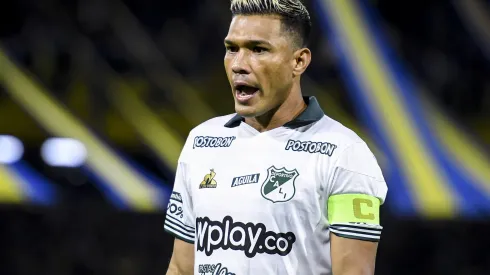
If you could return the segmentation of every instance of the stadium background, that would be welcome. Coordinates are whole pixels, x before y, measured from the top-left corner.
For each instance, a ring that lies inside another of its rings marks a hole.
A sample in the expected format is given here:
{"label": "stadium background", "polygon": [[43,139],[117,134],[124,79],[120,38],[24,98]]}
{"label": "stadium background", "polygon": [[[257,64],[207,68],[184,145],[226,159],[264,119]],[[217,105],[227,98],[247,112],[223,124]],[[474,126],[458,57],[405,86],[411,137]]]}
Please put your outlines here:
{"label": "stadium background", "polygon": [[[208,118],[233,112],[233,105],[222,63],[224,48],[222,43],[230,18],[227,0],[158,1],[154,0],[16,0],[0,4],[0,210],[0,274],[165,274],[174,239],[163,232],[164,213],[179,152],[190,129]],[[428,1],[401,1],[307,0],[314,23],[311,47],[314,59],[303,81],[304,93],[317,96],[326,113],[354,130],[366,140],[375,153],[388,181],[389,193],[382,215],[384,230],[377,261],[377,274],[441,274],[474,275],[490,273],[490,158],[490,32],[490,2],[482,0]]]}

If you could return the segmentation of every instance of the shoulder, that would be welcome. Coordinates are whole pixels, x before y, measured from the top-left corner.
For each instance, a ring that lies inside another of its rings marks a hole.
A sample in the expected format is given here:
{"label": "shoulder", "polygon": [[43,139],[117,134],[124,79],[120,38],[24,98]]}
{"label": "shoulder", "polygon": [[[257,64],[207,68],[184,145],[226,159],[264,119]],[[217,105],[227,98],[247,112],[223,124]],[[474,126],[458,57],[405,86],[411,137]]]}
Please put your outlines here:
{"label": "shoulder", "polygon": [[330,194],[345,194],[349,193],[354,194],[365,194],[377,197],[383,202],[387,192],[387,186],[381,169],[376,158],[364,140],[358,136],[355,132],[329,117],[325,116],[320,122],[319,128],[316,134],[324,138],[328,138],[329,142],[338,145],[332,158],[328,171],[330,172],[328,178]]}
{"label": "shoulder", "polygon": [[342,151],[347,148],[358,143],[365,144],[364,140],[360,137],[352,130],[339,122],[325,115],[321,120],[312,127],[312,133],[313,137],[317,140],[324,140],[336,145],[339,150],[337,151]]}
{"label": "shoulder", "polygon": [[375,156],[365,141],[352,130],[331,118],[325,116],[320,122],[317,129],[314,134],[316,136],[314,140],[325,140],[335,145],[335,150],[332,159],[331,165],[335,168],[341,168],[352,171],[355,171],[363,174],[372,176],[378,179],[382,179],[382,175],[377,161]]}

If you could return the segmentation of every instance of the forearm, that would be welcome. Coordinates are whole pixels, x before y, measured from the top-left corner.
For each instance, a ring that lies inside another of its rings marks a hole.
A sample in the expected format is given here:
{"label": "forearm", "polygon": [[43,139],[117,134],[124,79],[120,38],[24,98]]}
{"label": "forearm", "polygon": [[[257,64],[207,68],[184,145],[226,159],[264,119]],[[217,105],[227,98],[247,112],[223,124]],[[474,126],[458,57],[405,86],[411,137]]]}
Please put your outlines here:
{"label": "forearm", "polygon": [[337,263],[337,267],[333,267],[333,275],[373,275],[374,273],[374,266],[372,266],[368,264],[363,266],[358,264],[354,265],[346,263],[345,264],[341,264]]}
{"label": "forearm", "polygon": [[166,275],[193,275],[193,270],[190,270],[184,271],[177,266],[177,265],[172,262],[171,262],[166,273]]}
{"label": "forearm", "polygon": [[194,245],[175,238],[173,253],[169,265],[166,275],[194,275]]}
{"label": "forearm", "polygon": [[171,264],[168,268],[167,273],[166,271],[166,275],[183,275],[175,266]]}

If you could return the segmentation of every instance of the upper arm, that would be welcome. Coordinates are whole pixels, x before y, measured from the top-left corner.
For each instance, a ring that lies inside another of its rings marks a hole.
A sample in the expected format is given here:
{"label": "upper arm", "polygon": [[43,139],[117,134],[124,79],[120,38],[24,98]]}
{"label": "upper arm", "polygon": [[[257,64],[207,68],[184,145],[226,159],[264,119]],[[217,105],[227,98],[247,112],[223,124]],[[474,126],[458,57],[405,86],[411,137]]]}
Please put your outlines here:
{"label": "upper arm", "polygon": [[188,243],[194,244],[195,234],[195,219],[192,204],[192,197],[190,194],[189,189],[186,183],[186,164],[183,162],[179,162],[177,169],[173,190],[168,203],[164,227],[165,231],[166,231],[175,237]]}
{"label": "upper arm", "polygon": [[168,205],[164,226],[165,231],[169,233],[175,237],[173,252],[167,275],[182,275],[193,274],[194,260],[195,221],[195,218],[192,205],[193,205],[189,187],[186,180],[187,176],[186,165],[184,162],[179,162],[177,169],[174,186]]}
{"label": "upper arm", "polygon": [[194,245],[176,238],[174,242],[173,252],[167,273],[167,275],[190,275],[194,274]]}
{"label": "upper arm", "polygon": [[370,275],[374,274],[376,252],[377,250],[377,243],[380,239],[382,227],[379,223],[379,199],[373,196],[362,194],[339,194],[330,197],[328,205],[328,219],[330,224],[331,248],[331,255],[333,274],[338,275]]}
{"label": "upper arm", "polygon": [[331,247],[332,269],[334,275],[370,275],[374,274],[376,253],[377,249],[377,242],[364,241],[340,237],[332,233],[331,236]]}
{"label": "upper arm", "polygon": [[335,274],[374,274],[374,270],[377,247],[377,243],[380,239],[382,228],[379,217],[380,206],[384,201],[387,191],[387,187],[380,168],[374,156],[365,143],[360,142],[352,145],[344,151],[337,161],[334,170],[334,174],[331,180],[327,208],[327,219],[330,226],[332,267]]}

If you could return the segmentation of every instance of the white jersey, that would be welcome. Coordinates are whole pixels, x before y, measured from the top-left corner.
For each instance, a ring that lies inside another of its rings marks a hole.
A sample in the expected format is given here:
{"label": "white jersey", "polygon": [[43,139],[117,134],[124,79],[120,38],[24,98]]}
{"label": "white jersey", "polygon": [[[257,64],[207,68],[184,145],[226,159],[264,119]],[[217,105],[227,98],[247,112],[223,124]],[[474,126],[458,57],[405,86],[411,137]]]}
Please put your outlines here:
{"label": "white jersey", "polygon": [[383,203],[387,192],[387,187],[376,159],[367,146],[355,133],[324,114],[314,97],[304,98],[308,106],[304,112],[294,120],[281,127],[261,133],[246,123],[237,115],[218,117],[202,123],[191,131],[179,160],[174,189],[169,202],[165,224],[165,230],[181,240],[195,244],[195,264],[194,274],[282,274],[331,274],[330,232],[342,237],[371,241],[379,241],[382,228],[379,224],[379,205]]}

